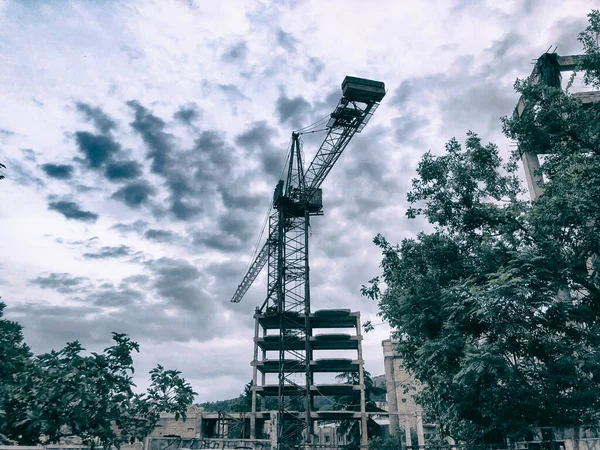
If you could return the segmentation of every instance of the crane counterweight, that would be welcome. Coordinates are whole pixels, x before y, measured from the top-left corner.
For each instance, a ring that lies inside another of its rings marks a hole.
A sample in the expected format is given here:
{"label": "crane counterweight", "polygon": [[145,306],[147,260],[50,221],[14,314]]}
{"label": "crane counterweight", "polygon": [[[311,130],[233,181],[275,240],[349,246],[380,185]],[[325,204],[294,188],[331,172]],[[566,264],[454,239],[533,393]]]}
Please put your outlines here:
{"label": "crane counterweight", "polygon": [[383,82],[376,81],[350,76],[346,76],[342,84],[342,91],[345,98],[351,101],[368,102],[379,102],[385,97],[385,86]]}

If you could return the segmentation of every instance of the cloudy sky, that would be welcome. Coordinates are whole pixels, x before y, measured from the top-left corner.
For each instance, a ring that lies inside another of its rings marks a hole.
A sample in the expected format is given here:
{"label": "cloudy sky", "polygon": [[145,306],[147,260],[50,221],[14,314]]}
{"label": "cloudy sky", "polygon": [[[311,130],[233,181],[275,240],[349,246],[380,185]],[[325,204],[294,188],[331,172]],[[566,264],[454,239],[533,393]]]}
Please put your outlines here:
{"label": "cloudy sky", "polygon": [[[529,75],[532,60],[554,44],[561,55],[580,52],[576,34],[583,29],[594,1],[436,1],[286,0],[24,1],[0,0],[0,159],[7,167],[0,185],[0,294],[8,306],[6,316],[24,324],[26,340],[37,353],[60,348],[69,340],[80,339],[89,350],[107,347],[111,331],[126,332],[142,345],[136,360],[136,383],[147,386],[146,373],[156,362],[181,370],[204,401],[237,396],[251,376],[253,311],[265,295],[265,276],[260,277],[240,305],[228,302],[243,274],[278,177],[292,130],[310,124],[331,112],[341,94],[340,85],[346,74],[384,81],[389,92],[369,125],[353,140],[324,183],[325,216],[313,221],[311,250],[312,302],[315,308],[352,308],[379,325],[376,306],[359,295],[360,286],[378,273],[380,254],[371,241],[378,231],[394,242],[414,235],[427,225],[405,219],[406,194],[418,160],[427,149],[439,153],[452,135],[462,139],[469,128],[508,153],[511,143],[501,136],[499,117],[511,113],[517,99],[511,88],[515,78]],[[374,375],[383,373],[381,342],[390,331],[383,323],[364,338],[366,368]],[[309,161],[320,142],[307,138],[304,150]]]}

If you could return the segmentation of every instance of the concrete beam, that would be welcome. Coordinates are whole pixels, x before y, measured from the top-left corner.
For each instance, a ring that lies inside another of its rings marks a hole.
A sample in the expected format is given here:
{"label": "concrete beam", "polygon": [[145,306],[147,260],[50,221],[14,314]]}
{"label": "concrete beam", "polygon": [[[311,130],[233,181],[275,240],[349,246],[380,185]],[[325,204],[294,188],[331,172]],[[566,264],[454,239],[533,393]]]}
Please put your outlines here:
{"label": "concrete beam", "polygon": [[[360,364],[364,362],[361,360],[354,360],[342,358],[332,358],[328,359],[321,359],[310,362],[311,371],[315,373],[327,373],[358,372]],[[262,373],[279,373],[279,360],[274,359],[272,360],[267,360],[261,361],[254,361],[250,364],[256,367]],[[286,372],[301,373],[305,371],[305,366],[296,360],[285,360]]]}
{"label": "concrete beam", "polygon": [[574,71],[581,62],[585,55],[566,55],[564,56],[558,56],[558,62],[560,71]]}
{"label": "concrete beam", "polygon": [[580,101],[584,104],[590,104],[600,102],[600,91],[588,91],[586,92],[577,92],[572,94],[572,96]]}

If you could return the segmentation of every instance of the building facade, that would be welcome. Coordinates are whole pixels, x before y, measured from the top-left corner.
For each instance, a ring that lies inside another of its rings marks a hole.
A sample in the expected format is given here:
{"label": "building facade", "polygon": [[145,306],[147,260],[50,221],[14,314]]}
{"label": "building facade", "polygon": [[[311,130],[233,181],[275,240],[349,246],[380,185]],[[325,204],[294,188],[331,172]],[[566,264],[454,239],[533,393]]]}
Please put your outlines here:
{"label": "building facade", "polygon": [[394,341],[387,339],[382,342],[384,360],[387,401],[387,407],[389,415],[389,431],[391,435],[402,436],[407,446],[415,444],[425,445],[425,429],[432,428],[423,424],[422,413],[422,407],[416,402],[415,397],[420,391],[421,387],[412,374],[405,369],[402,356],[395,350]]}

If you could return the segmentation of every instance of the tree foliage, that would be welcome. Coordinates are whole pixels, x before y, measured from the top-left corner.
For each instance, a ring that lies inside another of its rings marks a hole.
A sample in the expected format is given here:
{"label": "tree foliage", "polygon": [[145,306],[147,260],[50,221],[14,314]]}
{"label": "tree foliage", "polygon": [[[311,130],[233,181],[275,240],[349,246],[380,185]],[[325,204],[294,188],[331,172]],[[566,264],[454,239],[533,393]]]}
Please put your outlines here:
{"label": "tree foliage", "polygon": [[23,413],[27,402],[28,383],[23,383],[23,377],[31,368],[31,360],[32,354],[29,348],[24,342],[22,327],[18,323],[3,318],[5,304],[0,301],[0,443],[9,443],[10,437],[22,434],[22,422],[25,417]]}
{"label": "tree foliage", "polygon": [[[384,388],[376,387],[369,372],[365,370],[363,373],[364,382],[365,406],[367,412],[377,412],[382,410],[377,407],[373,398],[377,395],[386,392]],[[346,436],[348,446],[357,447],[360,445],[360,421],[356,420],[344,420],[340,422],[337,430],[338,436]],[[355,391],[350,394],[343,396],[338,396],[334,397],[333,407],[327,408],[328,409],[360,412],[360,399],[361,395],[360,391]],[[336,375],[336,380],[341,383],[356,385],[360,383],[358,372],[344,372]],[[377,436],[379,425],[370,417],[367,418],[367,430],[368,436]]]}
{"label": "tree foliage", "polygon": [[70,342],[61,350],[34,356],[23,341],[22,328],[18,323],[1,319],[5,305],[0,303],[0,426],[0,432],[4,439],[30,445],[42,442],[58,443],[67,436],[78,436],[86,445],[108,447],[143,439],[154,429],[162,412],[174,413],[177,420],[186,418],[187,406],[192,403],[195,393],[190,385],[180,375],[180,371],[168,370],[159,365],[150,372],[151,383],[146,393],[135,393],[132,375],[134,371],[132,352],[139,352],[139,345],[124,334],[113,333],[114,344],[100,353],[82,354],[85,350],[79,341]]}
{"label": "tree foliage", "polygon": [[[435,229],[394,246],[379,234],[373,241],[383,250],[382,275],[363,288],[363,294],[379,301],[381,313],[394,329],[406,365],[425,386],[420,399],[430,417],[447,434],[470,443],[498,440],[502,437],[520,438],[530,427],[543,426],[567,427],[595,423],[600,419],[600,262],[600,104],[584,105],[576,97],[557,88],[518,80],[515,87],[527,104],[523,114],[503,119],[504,134],[518,143],[519,152],[545,153],[539,175],[544,178],[543,193],[535,202],[526,201],[518,176],[518,150],[504,163],[495,144],[484,145],[478,136],[470,131],[463,146],[453,138],[440,157],[427,152],[420,161],[408,200],[411,205],[407,212],[409,218],[425,217]],[[589,14],[589,26],[578,36],[586,52],[582,65],[586,85],[600,86],[599,11]]]}

